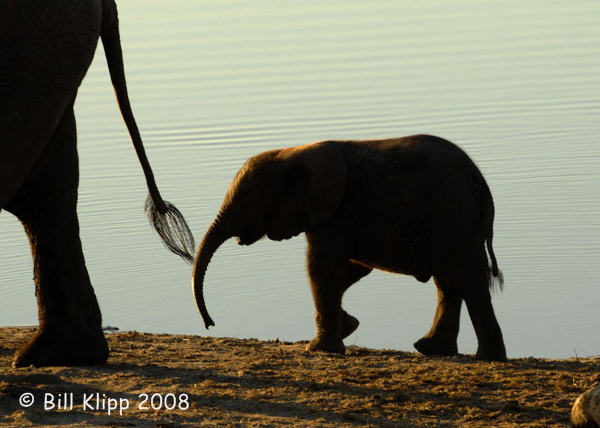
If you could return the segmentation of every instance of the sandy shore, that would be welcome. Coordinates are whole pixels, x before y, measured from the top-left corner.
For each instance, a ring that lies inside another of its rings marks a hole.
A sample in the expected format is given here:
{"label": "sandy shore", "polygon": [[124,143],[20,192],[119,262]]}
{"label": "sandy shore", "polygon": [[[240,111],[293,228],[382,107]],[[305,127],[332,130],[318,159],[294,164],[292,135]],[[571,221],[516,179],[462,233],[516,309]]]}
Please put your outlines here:
{"label": "sandy shore", "polygon": [[[513,359],[506,363],[481,363],[468,356],[441,358],[426,357],[416,353],[349,347],[345,356],[304,352],[304,343],[151,334],[132,332],[107,334],[112,354],[106,366],[13,369],[11,363],[13,352],[33,332],[32,328],[0,328],[0,426],[52,425],[83,425],[174,427],[185,426],[415,426],[563,426],[567,424],[571,405],[579,394],[600,381],[600,358],[559,360],[537,359]],[[27,401],[26,393],[33,394],[34,403],[29,407],[22,407],[20,399]]]}

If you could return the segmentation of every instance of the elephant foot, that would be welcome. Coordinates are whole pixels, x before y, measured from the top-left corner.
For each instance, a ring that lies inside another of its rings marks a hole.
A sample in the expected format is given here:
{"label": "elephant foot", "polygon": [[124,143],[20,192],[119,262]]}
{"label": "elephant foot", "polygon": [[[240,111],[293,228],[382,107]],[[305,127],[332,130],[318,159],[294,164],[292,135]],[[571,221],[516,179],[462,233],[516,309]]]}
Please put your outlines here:
{"label": "elephant foot", "polygon": [[506,352],[504,346],[489,347],[485,347],[479,346],[476,355],[476,359],[484,361],[491,361],[506,362],[507,360]]}
{"label": "elephant foot", "polygon": [[457,346],[456,342],[449,344],[434,338],[428,337],[424,337],[419,340],[413,345],[417,351],[425,355],[440,355],[444,356],[453,355],[457,354]]}
{"label": "elephant foot", "polygon": [[316,336],[306,347],[306,351],[320,351],[336,353],[343,354],[345,353],[345,345],[341,339],[335,340],[327,340],[320,336]]}
{"label": "elephant foot", "polygon": [[47,329],[38,329],[32,338],[14,353],[13,367],[42,366],[71,366],[104,364],[108,357],[108,345],[104,335],[101,331],[93,336],[84,337],[80,335],[74,335],[72,331],[58,332]]}
{"label": "elephant foot", "polygon": [[342,317],[342,319],[340,331],[340,335],[342,339],[346,338],[356,330],[360,324],[357,318],[356,318],[344,311]]}

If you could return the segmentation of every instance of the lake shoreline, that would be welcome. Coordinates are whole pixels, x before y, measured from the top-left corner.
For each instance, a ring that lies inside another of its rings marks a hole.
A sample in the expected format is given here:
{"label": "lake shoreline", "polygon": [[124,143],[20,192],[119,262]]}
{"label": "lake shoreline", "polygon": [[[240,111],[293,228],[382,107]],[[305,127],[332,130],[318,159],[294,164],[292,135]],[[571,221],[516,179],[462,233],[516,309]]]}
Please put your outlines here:
{"label": "lake shoreline", "polygon": [[[128,332],[106,334],[111,351],[107,364],[102,366],[34,368],[11,368],[13,352],[35,331],[33,327],[1,327],[0,334],[0,426],[63,425],[121,425],[174,427],[203,425],[208,426],[370,426],[563,426],[567,423],[571,406],[577,396],[600,381],[600,357],[558,360],[530,358],[511,359],[506,363],[479,362],[469,355],[450,357],[428,357],[415,353],[350,346],[344,356],[304,352],[305,343]],[[44,410],[43,403],[46,397],[54,400],[54,407],[63,396],[68,408]],[[31,393],[36,401],[26,409],[18,403],[24,393]],[[121,416],[117,407],[108,414],[109,404],[121,403]]]}

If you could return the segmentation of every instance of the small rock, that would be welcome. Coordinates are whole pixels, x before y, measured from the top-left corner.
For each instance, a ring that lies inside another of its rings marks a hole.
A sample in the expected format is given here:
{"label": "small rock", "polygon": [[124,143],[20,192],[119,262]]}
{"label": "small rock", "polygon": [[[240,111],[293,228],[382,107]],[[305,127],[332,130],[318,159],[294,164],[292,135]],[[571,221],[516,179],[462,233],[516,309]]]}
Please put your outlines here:
{"label": "small rock", "polygon": [[584,428],[596,428],[600,427],[600,385],[598,385],[593,388],[580,395],[576,400],[572,408],[571,415],[571,422],[573,427]]}

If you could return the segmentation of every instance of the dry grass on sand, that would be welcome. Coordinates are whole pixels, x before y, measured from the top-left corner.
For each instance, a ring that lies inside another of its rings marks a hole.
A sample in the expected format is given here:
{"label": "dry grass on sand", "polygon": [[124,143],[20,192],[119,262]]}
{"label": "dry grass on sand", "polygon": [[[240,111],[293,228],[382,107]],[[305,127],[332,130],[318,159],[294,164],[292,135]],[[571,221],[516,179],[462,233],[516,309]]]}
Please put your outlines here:
{"label": "dry grass on sand", "polygon": [[[567,424],[571,405],[578,395],[600,381],[600,358],[581,360],[512,359],[507,363],[487,363],[475,361],[471,356],[435,358],[405,352],[349,347],[345,356],[305,352],[303,343],[150,334],[131,332],[107,335],[112,353],[106,366],[13,369],[11,363],[13,352],[34,330],[23,328],[0,328],[0,425],[9,426],[44,425],[90,425],[171,427],[186,426],[458,426],[563,426]],[[57,400],[61,393],[73,394],[73,409],[43,410],[45,393]],[[130,406],[119,415],[118,407],[108,415],[108,398]],[[36,402],[30,407],[20,407],[19,400],[23,393],[32,393]],[[99,392],[100,402],[88,401],[94,409],[83,408],[82,398]],[[143,403],[144,393],[154,397],[154,410],[149,402]],[[103,394],[107,397],[102,409]]]}

